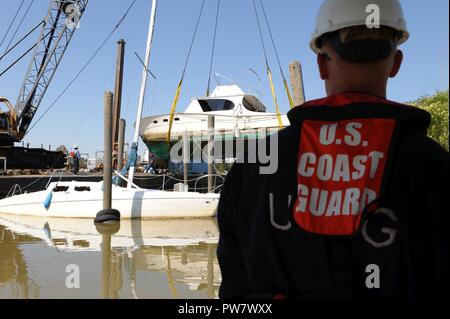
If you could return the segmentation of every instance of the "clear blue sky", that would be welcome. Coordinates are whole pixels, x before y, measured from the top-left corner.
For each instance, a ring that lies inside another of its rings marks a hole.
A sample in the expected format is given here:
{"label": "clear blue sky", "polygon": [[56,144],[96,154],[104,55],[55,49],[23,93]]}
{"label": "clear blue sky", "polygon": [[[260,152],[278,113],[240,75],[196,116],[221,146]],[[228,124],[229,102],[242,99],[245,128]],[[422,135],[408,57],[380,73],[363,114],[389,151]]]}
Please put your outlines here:
{"label": "clear blue sky", "polygon": [[[53,146],[79,144],[82,152],[94,155],[95,151],[102,149],[103,133],[103,91],[114,89],[114,74],[117,40],[123,38],[127,41],[122,116],[128,121],[127,140],[131,141],[137,106],[141,72],[141,64],[134,55],[135,51],[144,56],[147,28],[152,0],[137,0],[136,4],[123,24],[89,67],[54,108],[24,140],[32,146],[39,147],[42,143]],[[405,61],[400,75],[390,83],[388,94],[390,99],[401,101],[409,101],[448,87],[449,31],[449,0],[411,1],[402,0],[411,35],[410,41],[401,48],[405,54]],[[150,69],[157,76],[157,80],[150,79],[144,115],[168,113],[179,80],[202,0],[160,0]],[[259,91],[263,93],[262,99],[270,111],[274,110],[265,69],[264,59],[251,0],[223,0],[217,42],[214,71],[236,81],[245,90]],[[318,75],[314,55],[308,46],[313,27],[315,16],[321,1],[276,0],[263,0],[266,8],[285,73],[288,77],[288,64],[293,60],[300,60],[303,65],[306,92],[308,100],[324,96],[323,84]],[[90,0],[86,13],[36,117],[39,117],[91,55],[117,22],[132,0],[111,1],[103,0]],[[177,111],[183,111],[192,97],[204,95],[206,89],[216,6],[216,0],[207,0]],[[0,79],[0,95],[9,98],[14,104],[31,56],[27,57]],[[25,33],[46,15],[49,0],[36,0],[17,37]],[[287,112],[289,107],[282,85],[275,57],[269,42],[266,42],[282,111]],[[11,19],[19,4],[20,0],[1,0],[0,7],[3,18],[0,24],[0,38],[4,35]],[[10,56],[0,62],[1,71],[27,48],[38,37],[37,33]],[[256,76],[247,69],[256,70],[262,80],[259,84]],[[264,37],[269,41],[267,30]]]}

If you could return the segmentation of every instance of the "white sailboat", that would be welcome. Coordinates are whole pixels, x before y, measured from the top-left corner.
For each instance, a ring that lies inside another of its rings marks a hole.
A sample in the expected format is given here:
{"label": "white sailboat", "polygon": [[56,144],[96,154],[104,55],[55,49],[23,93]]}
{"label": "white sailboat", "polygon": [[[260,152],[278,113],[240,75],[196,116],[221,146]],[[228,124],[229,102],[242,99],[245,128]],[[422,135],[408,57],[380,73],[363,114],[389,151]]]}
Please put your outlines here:
{"label": "white sailboat", "polygon": [[[139,218],[143,219],[156,218],[192,218],[211,217],[215,216],[219,199],[219,194],[205,194],[190,192],[176,192],[141,189],[132,183],[134,175],[134,167],[132,166],[129,171],[128,188],[121,187],[113,185],[112,196],[112,207],[120,211],[122,219],[130,219]],[[88,182],[62,182],[49,184],[47,190],[29,194],[21,194],[0,200],[0,213],[19,215],[72,218],[95,218],[96,214],[103,208],[103,196],[102,183]],[[155,20],[156,16],[157,0],[153,0],[148,36],[145,63],[143,71],[137,118],[135,131],[134,142],[138,143],[148,72]]]}

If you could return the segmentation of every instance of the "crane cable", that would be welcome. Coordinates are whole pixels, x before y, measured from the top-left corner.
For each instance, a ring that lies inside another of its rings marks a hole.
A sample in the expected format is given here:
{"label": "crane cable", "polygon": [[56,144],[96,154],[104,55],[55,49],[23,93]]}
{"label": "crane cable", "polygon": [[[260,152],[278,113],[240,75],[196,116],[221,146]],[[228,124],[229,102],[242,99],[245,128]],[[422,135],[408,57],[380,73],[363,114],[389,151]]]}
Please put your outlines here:
{"label": "crane cable", "polygon": [[169,145],[170,141],[171,135],[176,109],[178,103],[186,72],[189,61],[198,30],[199,25],[203,11],[205,3],[205,0],[203,0],[199,15],[197,21],[193,37],[190,46],[187,58],[184,67],[179,84],[178,85],[173,102],[171,106],[169,125],[168,135],[167,136],[166,141]]}
{"label": "crane cable", "polygon": [[285,76],[280,60],[271,29],[268,20],[264,6],[262,0],[259,0],[261,5],[265,20],[268,29],[275,54],[277,59],[281,74],[284,85],[287,95],[291,109],[295,107],[290,90],[289,89],[288,83]]}
{"label": "crane cable", "polygon": [[23,5],[25,0],[22,0],[8,28],[5,34],[0,43],[0,49],[3,44],[11,29],[20,11]]}
{"label": "crane cable", "polygon": [[[38,46],[39,42],[37,42],[32,46],[24,53],[0,73],[0,77],[1,77],[6,73],[23,58],[36,47]],[[44,21],[39,24],[18,42],[0,57],[0,61],[10,52],[21,42],[35,30],[42,24],[44,23]],[[44,36],[47,37],[52,32],[50,31]]]}
{"label": "crane cable", "polygon": [[21,20],[15,30],[14,33],[11,38],[5,50],[5,51],[9,49],[11,44],[16,36],[25,19],[28,14],[29,10],[30,10],[32,5],[34,2],[34,0],[31,0],[31,1],[28,6],[24,14],[21,19]]}
{"label": "crane cable", "polygon": [[73,84],[95,58],[101,50],[106,44],[112,36],[118,29],[125,19],[128,14],[131,10],[137,0],[133,0],[129,7],[119,21],[105,39],[95,51],[89,59],[78,72],[71,80],[56,98],[50,105],[47,109],[39,118],[31,128],[25,133],[24,138],[28,135],[56,104]]}
{"label": "crane cable", "polygon": [[275,104],[278,121],[280,128],[283,128],[283,124],[281,115],[278,102],[275,91],[275,89],[273,81],[272,72],[268,61],[267,52],[264,41],[258,13],[255,0],[253,0],[253,4],[256,16],[257,23],[263,49],[266,63],[267,72],[269,79],[272,94],[274,103]]}
{"label": "crane cable", "polygon": [[[6,50],[0,57],[0,61],[2,61],[5,56],[6,56],[20,44],[24,40],[27,38],[43,24],[45,24],[45,20],[42,20],[42,21],[32,29],[11,47]],[[26,55],[38,45],[38,43],[36,43],[31,46],[31,48],[27,51],[18,59],[14,62],[4,71],[0,74],[0,77],[16,64],[18,62]],[[46,34],[49,35],[49,34],[50,33]]]}
{"label": "crane cable", "polygon": [[208,98],[210,94],[210,90],[212,73],[214,59],[216,42],[218,25],[220,9],[220,6],[221,0],[218,0],[217,7],[216,19],[215,26],[214,34],[213,39],[213,44],[211,58],[209,73],[208,84],[206,94],[206,95]]}
{"label": "crane cable", "polygon": [[[5,52],[0,57],[0,61],[6,56],[13,50],[24,40],[30,35],[43,24],[45,24],[45,20],[42,21],[32,29],[25,35],[12,46],[7,48]],[[38,44],[36,44],[31,47],[33,48]]]}

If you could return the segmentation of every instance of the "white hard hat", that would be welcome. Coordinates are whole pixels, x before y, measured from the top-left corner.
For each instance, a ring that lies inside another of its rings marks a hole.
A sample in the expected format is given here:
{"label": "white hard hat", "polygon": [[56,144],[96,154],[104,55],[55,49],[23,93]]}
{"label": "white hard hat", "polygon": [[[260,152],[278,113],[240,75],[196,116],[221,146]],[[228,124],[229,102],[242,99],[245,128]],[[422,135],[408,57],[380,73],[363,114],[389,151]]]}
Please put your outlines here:
{"label": "white hard hat", "polygon": [[317,40],[326,33],[332,32],[349,27],[365,25],[371,11],[366,10],[372,5],[377,5],[380,9],[380,25],[390,27],[402,33],[402,35],[397,44],[400,45],[408,40],[409,34],[401,5],[399,0],[325,0],[322,5],[318,13],[316,21],[316,26],[310,44],[311,49],[316,53],[321,53],[321,51],[317,46]]}
{"label": "white hard hat", "polygon": [[78,149],[78,145],[74,145],[74,149]]}

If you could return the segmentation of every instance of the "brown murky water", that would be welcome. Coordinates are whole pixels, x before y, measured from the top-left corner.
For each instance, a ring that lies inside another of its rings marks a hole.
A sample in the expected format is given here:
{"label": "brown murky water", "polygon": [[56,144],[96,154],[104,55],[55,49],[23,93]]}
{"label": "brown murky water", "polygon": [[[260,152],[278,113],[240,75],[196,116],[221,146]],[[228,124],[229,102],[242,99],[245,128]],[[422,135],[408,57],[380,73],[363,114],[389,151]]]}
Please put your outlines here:
{"label": "brown murky water", "polygon": [[218,233],[216,221],[212,219],[202,220],[123,221],[118,225],[108,225],[98,229],[91,220],[61,219],[51,219],[0,215],[0,298],[71,298],[76,299],[83,298],[154,298],[163,299],[178,298],[197,299],[217,298],[221,278],[216,256]]}

